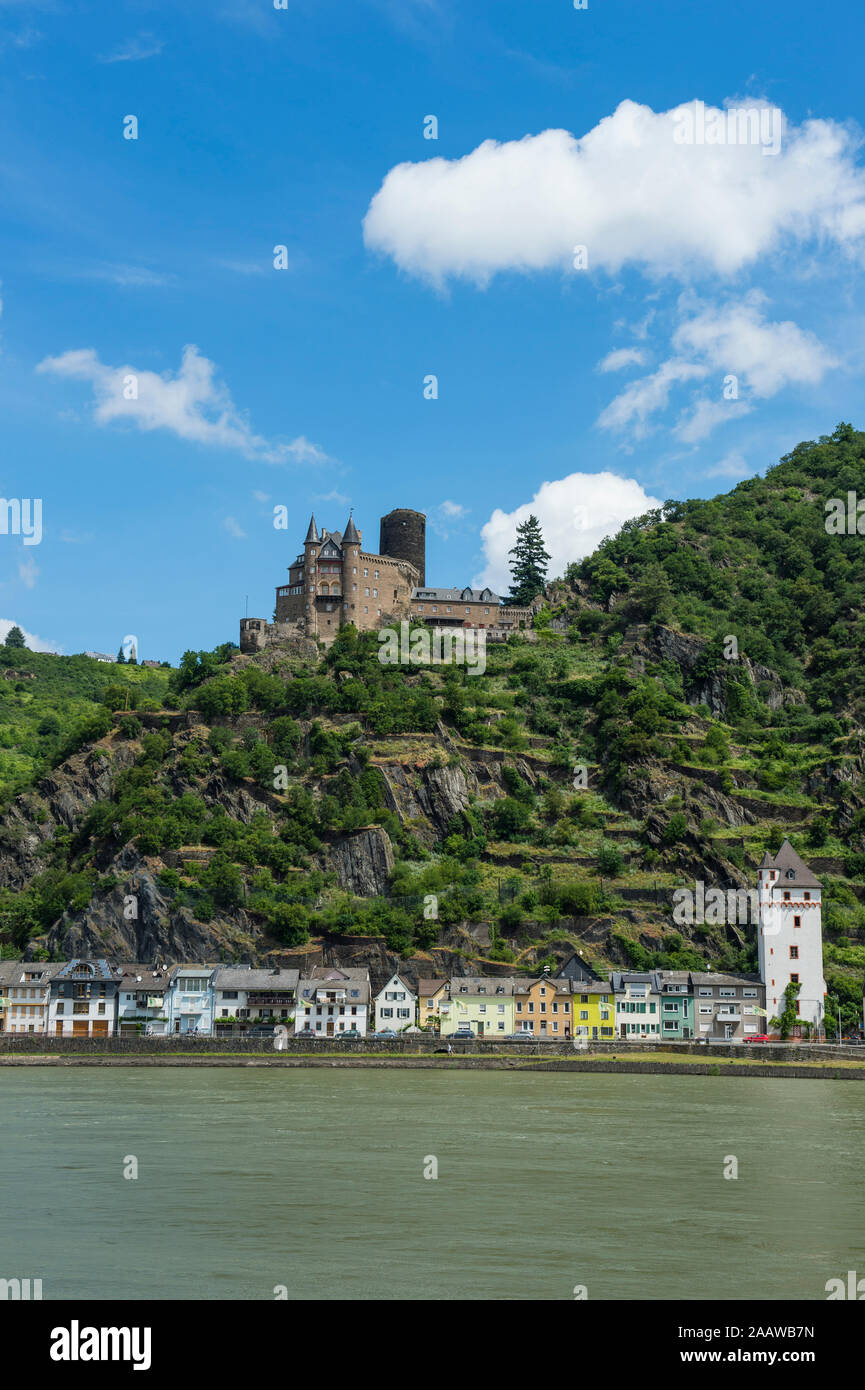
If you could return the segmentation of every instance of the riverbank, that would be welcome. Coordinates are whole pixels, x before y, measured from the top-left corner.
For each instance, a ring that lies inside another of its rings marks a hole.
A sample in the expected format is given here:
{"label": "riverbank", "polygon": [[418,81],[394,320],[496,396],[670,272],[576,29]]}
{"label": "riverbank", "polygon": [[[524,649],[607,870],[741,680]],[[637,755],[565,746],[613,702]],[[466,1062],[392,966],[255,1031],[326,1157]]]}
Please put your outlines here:
{"label": "riverbank", "polygon": [[497,1055],[468,1055],[432,1056],[428,1053],[405,1053],[342,1056],[305,1054],[281,1055],[269,1050],[255,1053],[198,1052],[186,1055],[150,1053],[127,1055],[81,1052],[13,1054],[0,1055],[0,1067],[135,1067],[184,1068],[188,1067],[374,1069],[469,1070],[476,1071],[507,1070],[547,1072],[620,1073],[664,1075],[768,1077],[779,1079],[826,1079],[865,1080],[865,1060],[773,1061],[723,1057],[698,1063],[669,1052],[560,1057]]}

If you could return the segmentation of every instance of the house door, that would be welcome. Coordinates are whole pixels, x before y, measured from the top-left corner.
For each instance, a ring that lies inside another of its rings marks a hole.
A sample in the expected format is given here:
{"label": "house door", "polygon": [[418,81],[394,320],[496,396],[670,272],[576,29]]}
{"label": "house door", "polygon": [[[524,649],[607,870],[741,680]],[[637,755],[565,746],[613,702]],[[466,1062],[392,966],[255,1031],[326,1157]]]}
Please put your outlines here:
{"label": "house door", "polygon": [[542,1037],[547,1036],[547,1023],[544,1019],[540,1023],[540,1033]]}
{"label": "house door", "polygon": [[732,1039],[734,1036],[734,1026],[731,1024],[725,1024],[725,1039],[728,1040]]}
{"label": "house door", "polygon": [[592,1040],[598,1040],[598,1030],[597,1026],[592,1026]]}
{"label": "house door", "polygon": [[478,1038],[482,1038],[484,1035],[484,1026],[485,1026],[483,1021],[479,1021],[477,1027],[477,1034]]}
{"label": "house door", "polygon": [[88,1036],[88,1023],[85,1021],[73,1021],[73,1036]]}
{"label": "house door", "polygon": [[330,1037],[334,1036],[334,1023],[332,1019],[328,1019],[326,1025],[326,1036]]}
{"label": "house door", "polygon": [[108,1036],[108,1020],[104,1021],[94,1021],[92,1029],[92,1036]]}

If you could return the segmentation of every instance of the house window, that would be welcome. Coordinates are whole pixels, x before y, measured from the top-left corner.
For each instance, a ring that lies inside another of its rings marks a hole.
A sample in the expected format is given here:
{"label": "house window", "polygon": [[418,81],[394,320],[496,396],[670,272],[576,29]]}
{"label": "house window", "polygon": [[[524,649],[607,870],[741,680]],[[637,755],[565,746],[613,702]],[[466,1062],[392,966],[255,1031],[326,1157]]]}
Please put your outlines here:
{"label": "house window", "polygon": [[804,894],[804,901],[809,902],[811,901],[811,896],[810,892],[805,891]]}
{"label": "house window", "polygon": [[798,960],[799,956],[799,950],[798,946],[790,946],[789,951],[791,960]]}
{"label": "house window", "polygon": [[794,928],[801,927],[801,916],[795,915],[793,921]]}
{"label": "house window", "polygon": [[789,891],[785,891],[783,895],[784,902],[790,901],[791,896]]}

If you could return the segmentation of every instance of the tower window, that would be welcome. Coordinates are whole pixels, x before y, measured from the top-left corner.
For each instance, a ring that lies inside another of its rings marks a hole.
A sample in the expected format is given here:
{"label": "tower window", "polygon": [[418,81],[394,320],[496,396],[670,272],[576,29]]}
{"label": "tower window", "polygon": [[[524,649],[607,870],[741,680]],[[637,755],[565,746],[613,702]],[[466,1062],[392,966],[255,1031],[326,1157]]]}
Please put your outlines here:
{"label": "tower window", "polygon": [[801,916],[795,915],[793,921],[794,928],[801,927]]}

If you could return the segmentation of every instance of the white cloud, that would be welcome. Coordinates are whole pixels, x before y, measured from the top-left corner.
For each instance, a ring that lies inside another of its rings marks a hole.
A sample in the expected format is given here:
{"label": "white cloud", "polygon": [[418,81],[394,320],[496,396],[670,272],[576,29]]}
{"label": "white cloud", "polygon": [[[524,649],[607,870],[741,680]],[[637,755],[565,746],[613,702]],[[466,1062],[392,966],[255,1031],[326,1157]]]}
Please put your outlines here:
{"label": "white cloud", "polygon": [[[754,290],[740,299],[720,305],[679,304],[688,315],[677,326],[671,342],[675,355],[664,361],[656,371],[634,381],[608,404],[597,419],[601,428],[620,431],[630,428],[638,439],[647,433],[649,418],[667,407],[672,389],[683,382],[716,378],[715,396],[703,395],[681,413],[673,432],[685,443],[696,443],[707,437],[715,427],[750,412],[753,399],[767,399],[789,385],[817,385],[830,369],[839,365],[838,359],[810,332],[790,321],[770,322],[763,315],[764,296]],[[749,392],[748,398],[724,397],[724,389]],[[736,377],[735,383],[726,384],[729,377]]]}
{"label": "white cloud", "polygon": [[[394,166],[371,202],[363,224],[367,247],[391,257],[401,269],[441,285],[450,277],[462,277],[484,285],[497,273],[571,269],[575,244],[588,247],[589,267],[614,273],[629,263],[651,273],[688,278],[696,268],[730,275],[775,250],[786,240],[803,242],[816,237],[850,250],[861,248],[865,232],[865,175],[855,164],[858,140],[852,129],[829,120],[809,120],[797,128],[787,122],[781,150],[768,158],[759,144],[678,144],[673,136],[690,103],[661,113],[627,99],[580,139],[555,128],[503,144],[489,139],[460,159],[437,158]],[[706,108],[707,120],[718,109]]]}
{"label": "white cloud", "polygon": [[662,505],[662,501],[647,494],[638,482],[607,471],[592,474],[574,473],[562,479],[544,482],[530,502],[523,504],[509,514],[497,508],[481,531],[486,564],[473,582],[477,585],[489,585],[504,593],[510,586],[510,560],[508,552],[514,546],[517,525],[533,514],[539,518],[547,550],[550,554],[549,572],[550,578],[562,575],[569,563],[590,554],[606,536],[614,534],[625,521]]}
{"label": "white cloud", "polygon": [[145,60],[160,54],[164,47],[164,40],[155,39],[150,33],[143,33],[129,41],[114,53],[99,58],[99,62],[107,64],[130,61],[135,62]]}
{"label": "white cloud", "polygon": [[[95,399],[93,418],[100,425],[124,420],[144,431],[167,429],[186,440],[202,444],[240,450],[245,456],[270,463],[327,461],[327,455],[303,435],[286,444],[271,442],[253,432],[245,416],[235,407],[227,387],[217,380],[215,364],[199,354],[195,344],[184,347],[180,369],[176,376],[139,370],[128,365],[111,367],[102,363],[93,349],[77,349],[43,360],[36,369],[91,383]],[[134,400],[126,397],[136,392]]]}
{"label": "white cloud", "polygon": [[258,490],[253,490],[252,495],[254,500],[260,503],[267,503],[270,499],[270,495]]}
{"label": "white cloud", "polygon": [[598,420],[600,428],[620,431],[632,425],[637,438],[645,434],[649,417],[667,406],[672,388],[680,383],[705,377],[707,370],[703,365],[672,359],[662,364],[654,373],[634,381],[603,410]]}
{"label": "white cloud", "polygon": [[440,539],[446,541],[461,529],[457,524],[465,519],[470,514],[470,509],[459,503],[448,499],[427,511],[427,517],[430,528]]}
{"label": "white cloud", "polygon": [[840,363],[811,332],[801,329],[793,321],[767,322],[760,309],[765,298],[756,291],[721,307],[710,306],[678,326],[672,344],[679,353],[697,356],[715,370],[738,375],[757,398],[769,398],[788,385],[814,385],[819,383],[827,371]]}
{"label": "white cloud", "polygon": [[59,644],[42,639],[28,631],[22,624],[13,620],[0,618],[0,643],[4,643],[6,637],[13,626],[18,626],[23,633],[27,647],[31,650],[41,652],[48,652],[61,655],[64,649]]}
{"label": "white cloud", "polygon": [[728,453],[716,464],[706,470],[708,476],[739,480],[750,475],[753,471],[739,451],[733,450]]}
{"label": "white cloud", "polygon": [[247,534],[234,517],[230,516],[224,519],[222,524],[224,529],[233,537],[237,539],[245,539]]}
{"label": "white cloud", "polygon": [[740,400],[711,399],[701,396],[692,407],[682,412],[674,428],[674,435],[684,443],[696,444],[709,437],[716,427],[742,417],[750,412],[752,408],[748,402]]}
{"label": "white cloud", "polygon": [[35,587],[38,575],[40,571],[36,565],[32,555],[28,554],[18,563],[18,570],[19,578],[27,589],[32,589]]}
{"label": "white cloud", "polygon": [[639,348],[632,347],[613,350],[604,357],[598,365],[598,370],[602,372],[615,372],[632,365],[642,365],[645,361],[645,353]]}

